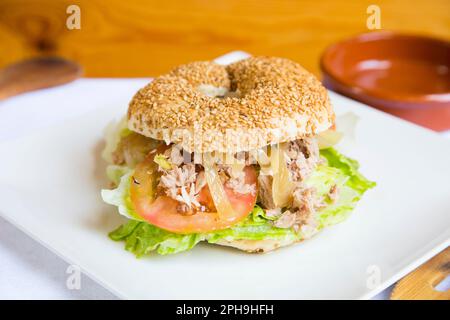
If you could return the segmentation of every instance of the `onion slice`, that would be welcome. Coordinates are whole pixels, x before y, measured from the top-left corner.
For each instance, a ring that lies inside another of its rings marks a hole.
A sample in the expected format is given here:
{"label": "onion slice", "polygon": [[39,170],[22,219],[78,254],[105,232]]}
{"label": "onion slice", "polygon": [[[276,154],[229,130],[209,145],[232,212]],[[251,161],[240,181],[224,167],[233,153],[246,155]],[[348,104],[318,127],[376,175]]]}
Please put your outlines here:
{"label": "onion slice", "polygon": [[288,205],[292,202],[292,196],[295,186],[290,177],[289,171],[287,167],[285,156],[285,149],[286,145],[284,144],[278,146],[272,146],[270,158],[271,158],[271,165],[273,173],[273,177],[272,190],[273,200],[275,205],[280,208],[284,207]]}
{"label": "onion slice", "polygon": [[336,125],[336,129],[329,129],[318,134],[317,138],[319,149],[325,149],[333,146],[340,142],[341,140],[345,139],[350,141],[354,140],[355,132],[356,125],[358,121],[358,116],[351,112],[347,112],[347,113],[337,116],[335,121]]}
{"label": "onion slice", "polygon": [[261,169],[260,174],[265,175],[271,175],[273,172],[271,165],[271,159],[263,149],[258,149],[253,151],[254,157],[259,165]]}
{"label": "onion slice", "polygon": [[214,163],[213,158],[209,154],[205,154],[203,158],[203,164],[204,168],[205,176],[210,192],[212,198],[218,214],[221,219],[223,219],[230,216],[233,217],[236,215],[232,206],[228,199],[219,175]]}
{"label": "onion slice", "polygon": [[343,133],[330,129],[317,134],[317,140],[319,148],[320,149],[325,149],[333,146],[337,144],[343,137]]}
{"label": "onion slice", "polygon": [[354,140],[355,136],[356,126],[358,122],[359,118],[355,113],[351,112],[347,112],[343,114],[336,117],[336,131],[340,132],[342,133],[344,137],[348,138],[350,140]]}

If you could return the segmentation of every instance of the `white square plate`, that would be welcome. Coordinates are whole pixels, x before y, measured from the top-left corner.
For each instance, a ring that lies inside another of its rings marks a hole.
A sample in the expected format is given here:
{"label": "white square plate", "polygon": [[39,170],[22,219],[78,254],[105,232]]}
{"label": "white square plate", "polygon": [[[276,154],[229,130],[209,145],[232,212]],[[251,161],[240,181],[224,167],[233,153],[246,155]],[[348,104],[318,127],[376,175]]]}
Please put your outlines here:
{"label": "white square plate", "polygon": [[[133,92],[145,84],[147,80],[81,80],[75,85],[69,86],[56,98],[47,94],[38,94],[21,97],[10,104],[25,108],[52,106],[72,110],[91,104],[92,108],[82,116],[52,127],[38,130],[31,134],[0,142],[0,214],[15,225],[70,262],[79,265],[83,271],[122,298],[193,299],[230,299],[369,298],[388,286],[438,252],[448,246],[450,235],[450,143],[435,133],[410,124],[330,92],[337,114],[352,110],[360,119],[356,130],[355,141],[339,147],[345,154],[359,160],[363,174],[379,184],[376,188],[368,191],[348,220],[336,226],[328,228],[311,240],[269,254],[253,255],[213,245],[200,245],[188,252],[171,256],[154,256],[138,259],[123,249],[123,243],[110,241],[106,234],[122,222],[114,207],[102,203],[99,190],[106,185],[103,162],[100,157],[104,127],[111,121],[123,115]],[[8,124],[19,125],[23,119],[9,119]]]}

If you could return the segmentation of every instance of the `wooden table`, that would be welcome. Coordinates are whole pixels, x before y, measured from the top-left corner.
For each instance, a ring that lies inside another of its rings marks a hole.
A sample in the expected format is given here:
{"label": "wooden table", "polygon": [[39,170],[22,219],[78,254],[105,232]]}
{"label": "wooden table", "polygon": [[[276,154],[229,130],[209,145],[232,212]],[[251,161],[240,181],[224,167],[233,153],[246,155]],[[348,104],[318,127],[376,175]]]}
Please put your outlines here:
{"label": "wooden table", "polygon": [[[0,0],[0,67],[24,58],[40,54],[56,54],[78,61],[85,69],[85,75],[91,77],[131,77],[154,76],[169,70],[173,65],[195,60],[210,59],[230,51],[240,49],[258,55],[271,55],[288,57],[299,62],[314,73],[319,74],[318,62],[321,53],[327,45],[357,33],[368,31],[366,24],[368,5],[375,3],[381,9],[381,28],[387,29],[426,34],[450,39],[450,0],[387,1],[383,0],[354,1],[332,0],[293,1],[271,0],[248,1],[238,0],[202,1],[74,0]],[[66,27],[67,7],[73,3],[81,8],[81,29],[70,30]]]}

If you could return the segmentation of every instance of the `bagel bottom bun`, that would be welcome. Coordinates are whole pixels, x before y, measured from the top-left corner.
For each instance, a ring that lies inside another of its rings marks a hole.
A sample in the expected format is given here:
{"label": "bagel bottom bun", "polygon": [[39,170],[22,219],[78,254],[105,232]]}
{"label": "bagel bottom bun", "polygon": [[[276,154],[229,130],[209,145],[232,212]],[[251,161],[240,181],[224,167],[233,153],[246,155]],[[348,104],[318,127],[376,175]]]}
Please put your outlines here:
{"label": "bagel bottom bun", "polygon": [[279,248],[288,246],[303,240],[294,240],[290,239],[284,240],[264,239],[266,240],[232,240],[234,241],[220,240],[214,244],[231,247],[244,251],[248,253],[266,253],[274,250]]}

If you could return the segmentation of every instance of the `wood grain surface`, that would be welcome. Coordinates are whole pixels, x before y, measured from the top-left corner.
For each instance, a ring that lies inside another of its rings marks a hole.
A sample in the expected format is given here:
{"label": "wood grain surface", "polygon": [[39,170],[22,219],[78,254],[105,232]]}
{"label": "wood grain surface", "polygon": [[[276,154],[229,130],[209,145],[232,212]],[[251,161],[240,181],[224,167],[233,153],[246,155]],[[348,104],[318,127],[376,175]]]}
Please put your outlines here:
{"label": "wood grain surface", "polygon": [[450,290],[444,291],[440,291],[436,290],[436,286],[450,274],[450,246],[415,270],[398,282],[391,294],[391,299],[396,300],[450,300]]}
{"label": "wood grain surface", "polygon": [[[425,34],[450,39],[450,0],[390,0],[351,1],[333,0],[294,1],[274,0],[244,1],[240,0],[201,1],[87,0],[0,0],[0,67],[27,57],[44,54],[53,54],[76,60],[84,67],[86,77],[135,77],[159,75],[177,64],[199,59],[210,59],[227,52],[240,49],[254,54],[283,56],[296,60],[315,73],[319,73],[319,56],[326,46],[340,39],[362,32],[366,32],[367,7],[371,4],[377,4],[381,10],[381,25],[383,29]],[[81,30],[70,30],[66,27],[67,7],[76,3],[81,9]]]}

